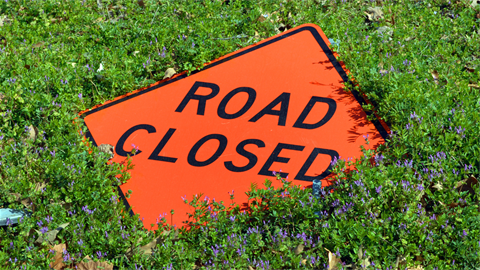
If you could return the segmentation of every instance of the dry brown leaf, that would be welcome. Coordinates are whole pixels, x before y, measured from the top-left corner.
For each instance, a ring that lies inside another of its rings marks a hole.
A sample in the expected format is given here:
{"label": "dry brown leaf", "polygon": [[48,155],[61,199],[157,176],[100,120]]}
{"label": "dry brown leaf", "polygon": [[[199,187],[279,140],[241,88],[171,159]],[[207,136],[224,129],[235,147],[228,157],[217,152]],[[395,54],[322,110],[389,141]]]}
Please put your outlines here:
{"label": "dry brown leaf", "polygon": [[369,21],[377,21],[384,18],[384,16],[383,12],[380,7],[369,7],[365,13]]}
{"label": "dry brown leaf", "polygon": [[76,269],[79,270],[101,270],[99,269],[108,270],[113,270],[113,264],[108,263],[110,262],[104,262],[96,261],[91,260],[89,256],[86,256],[83,261],[77,264],[76,265]]}
{"label": "dry brown leaf", "polygon": [[398,256],[397,259],[395,268],[398,269],[399,269],[399,266],[407,264],[406,263],[406,258],[403,256]]}
{"label": "dry brown leaf", "polygon": [[439,73],[435,70],[434,69],[431,73],[431,74],[433,78],[435,83],[438,84],[439,77]]}
{"label": "dry brown leaf", "polygon": [[439,182],[438,182],[434,185],[433,186],[434,188],[438,190],[442,190],[443,189],[443,185]]}
{"label": "dry brown leaf", "polygon": [[302,243],[300,244],[294,249],[294,253],[297,255],[303,252],[304,248],[304,244]]}
{"label": "dry brown leaf", "polygon": [[264,22],[266,19],[266,17],[262,15],[260,15],[257,19],[257,21],[262,22]]}
{"label": "dry brown leaf", "polygon": [[475,69],[471,67],[466,64],[464,67],[467,71],[471,73],[475,72]]}
{"label": "dry brown leaf", "polygon": [[467,179],[465,179],[461,181],[457,182],[456,186],[454,187],[456,188],[458,192],[462,192],[467,191],[473,196],[475,193],[473,186],[478,184],[478,180],[472,175]]}
{"label": "dry brown leaf", "polygon": [[145,7],[144,1],[142,0],[138,0],[138,5],[141,7]]}
{"label": "dry brown leaf", "polygon": [[15,201],[18,202],[19,202],[26,207],[30,207],[30,203],[33,201],[29,198],[21,199],[21,194],[17,193],[9,193],[15,197]]}
{"label": "dry brown leaf", "polygon": [[358,251],[357,255],[359,259],[362,269],[365,268],[366,268],[372,264],[369,261],[369,257],[365,258],[363,258],[363,250],[361,246]]}
{"label": "dry brown leaf", "polygon": [[19,201],[20,197],[21,199],[21,194],[17,193],[9,193],[9,194],[14,196],[15,197],[15,201]]}
{"label": "dry brown leaf", "polygon": [[341,259],[339,258],[333,253],[329,250],[325,248],[326,251],[328,251],[328,256],[329,260],[328,261],[328,270],[339,270],[338,264],[342,264]]}
{"label": "dry brown leaf", "polygon": [[28,129],[28,133],[26,134],[28,134],[27,138],[30,140],[35,141],[37,137],[38,131],[38,129],[32,125],[31,125],[27,127]]}
{"label": "dry brown leaf", "polygon": [[45,44],[43,41],[41,42],[39,42],[33,45],[32,47],[35,48],[40,48],[44,46]]}
{"label": "dry brown leaf", "polygon": [[4,26],[5,24],[9,24],[11,21],[8,17],[7,15],[2,15],[4,16],[0,16],[0,27]]}
{"label": "dry brown leaf", "polygon": [[[163,231],[159,236],[147,244],[143,246],[139,247],[139,252],[142,253],[146,255],[151,255],[156,245],[162,243],[163,239],[169,235],[172,231]],[[131,257],[133,255],[133,251],[130,247],[126,252],[125,254],[127,257]],[[175,231],[172,240],[178,240],[178,231]],[[139,243],[143,241],[144,240],[141,236],[137,243]]]}
{"label": "dry brown leaf", "polygon": [[110,158],[113,158],[114,156],[114,149],[113,145],[107,144],[102,144],[98,146],[99,151],[110,155]]}
{"label": "dry brown leaf", "polygon": [[471,87],[476,89],[480,89],[480,86],[477,84],[468,84],[468,87]]}
{"label": "dry brown leaf", "polygon": [[102,17],[97,18],[94,22],[96,23],[101,22],[105,19]]}
{"label": "dry brown leaf", "polygon": [[39,237],[35,242],[36,244],[40,244],[44,242],[45,240],[48,241],[49,244],[53,245],[54,242],[58,233],[62,230],[66,228],[69,224],[69,222],[60,225],[55,229],[47,232],[43,234],[40,231],[36,230],[39,235]]}
{"label": "dry brown leaf", "polygon": [[50,263],[50,267],[56,270],[62,269],[62,268],[66,266],[63,262],[63,251],[66,250],[66,244],[62,243],[62,244],[55,245],[51,250],[55,251],[54,258],[54,262]]}
{"label": "dry brown leaf", "polygon": [[172,68],[168,68],[165,72],[165,74],[163,78],[164,79],[171,78],[175,73],[176,75],[176,71]]}
{"label": "dry brown leaf", "polygon": [[[143,246],[139,247],[139,252],[144,254],[147,255],[151,255],[153,252],[153,250],[157,244],[161,243],[163,236],[160,236],[158,237],[147,244]],[[128,258],[132,256],[133,254],[133,252],[131,248],[129,248],[126,252],[125,254]],[[144,238],[140,238],[137,242],[141,242],[143,239]]]}
{"label": "dry brown leaf", "polygon": [[35,192],[39,192],[40,191],[45,187],[46,187],[46,183],[44,182],[39,182],[35,184],[35,189],[34,187]]}
{"label": "dry brown leaf", "polygon": [[405,268],[408,270],[423,270],[424,269],[422,265],[417,265],[419,266],[410,267]]}
{"label": "dry brown leaf", "polygon": [[254,270],[254,268],[252,266],[248,265],[248,270]]}
{"label": "dry brown leaf", "polygon": [[416,261],[421,261],[419,262],[424,261],[426,260],[421,256],[417,255],[415,258]]}

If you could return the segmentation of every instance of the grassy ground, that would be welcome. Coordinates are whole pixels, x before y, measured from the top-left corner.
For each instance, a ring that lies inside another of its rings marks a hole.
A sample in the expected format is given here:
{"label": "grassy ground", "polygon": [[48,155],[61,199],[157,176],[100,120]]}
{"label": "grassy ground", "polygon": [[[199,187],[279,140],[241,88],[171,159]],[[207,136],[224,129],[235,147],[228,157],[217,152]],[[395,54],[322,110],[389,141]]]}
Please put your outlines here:
{"label": "grassy ground", "polygon": [[[480,8],[475,1],[324,1],[167,1],[104,1],[100,0],[32,1],[0,1],[0,98],[0,207],[29,210],[33,215],[0,231],[0,268],[17,269],[96,269],[116,267],[130,269],[346,269],[367,267],[371,269],[480,269],[480,219],[478,178],[480,171]],[[95,149],[91,154],[78,130],[77,112],[162,79],[167,68],[191,71],[214,59],[282,31],[306,23],[314,23],[320,26],[328,37],[339,42],[333,46],[355,78],[360,90],[373,102],[378,113],[393,129],[387,145],[376,152],[364,150],[364,158],[354,161],[338,161],[335,170],[338,183],[321,191],[318,199],[308,190],[303,190],[278,177],[284,185],[281,189],[272,188],[267,180],[264,187],[252,187],[249,212],[240,212],[238,207],[191,197],[187,202],[195,207],[188,232],[169,228],[168,216],[159,221],[159,230],[148,232],[137,218],[126,215],[113,187],[128,180],[128,173],[122,173],[120,165],[107,165],[108,156]],[[347,173],[346,167],[354,163],[357,170]]]}

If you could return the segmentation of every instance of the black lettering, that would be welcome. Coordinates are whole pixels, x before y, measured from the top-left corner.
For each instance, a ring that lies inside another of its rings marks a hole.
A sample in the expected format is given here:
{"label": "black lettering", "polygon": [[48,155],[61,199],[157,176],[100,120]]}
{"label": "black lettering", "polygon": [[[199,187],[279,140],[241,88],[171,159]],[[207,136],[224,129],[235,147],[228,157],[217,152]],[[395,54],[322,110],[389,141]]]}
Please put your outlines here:
{"label": "black lettering", "polygon": [[232,161],[224,162],[225,167],[229,170],[233,172],[243,172],[248,170],[254,167],[257,163],[258,159],[256,155],[250,152],[246,151],[244,147],[248,144],[255,144],[257,147],[262,148],[260,147],[265,147],[265,143],[263,141],[256,139],[248,139],[239,143],[236,148],[237,153],[245,157],[249,160],[249,163],[243,167],[238,167],[234,165],[233,165]]}
{"label": "black lettering", "polygon": [[[313,96],[308,103],[293,126],[293,127],[307,129],[314,129],[319,127],[327,123],[333,116],[336,110],[337,105],[336,104],[335,100],[329,98],[319,97]],[[314,124],[307,124],[303,122],[306,118],[312,109],[313,107],[317,102],[322,102],[327,103],[329,107],[327,112],[325,116],[318,122]]]}
{"label": "black lettering", "polygon": [[[185,97],[175,111],[176,112],[182,112],[185,107],[191,99],[198,100],[197,116],[198,115],[204,115],[205,111],[206,103],[207,100],[212,98],[216,96],[219,92],[220,89],[218,85],[212,83],[204,82],[200,82],[196,81]],[[201,87],[209,88],[213,91],[211,93],[205,96],[195,94],[195,92]]]}
{"label": "black lettering", "polygon": [[[218,116],[224,119],[234,119],[239,117],[249,110],[250,108],[253,104],[256,98],[256,92],[254,89],[247,87],[240,87],[233,90],[226,95],[222,100],[219,105],[217,112]],[[240,92],[244,92],[248,94],[248,99],[245,105],[237,112],[233,114],[227,114],[225,111],[226,106],[233,96]]]}
{"label": "black lettering", "polygon": [[300,180],[311,181],[316,180],[320,180],[324,178],[330,174],[331,172],[332,167],[331,162],[329,165],[327,169],[321,174],[315,177],[313,176],[307,176],[305,175],[313,162],[318,155],[319,154],[325,154],[330,155],[332,161],[335,157],[339,158],[339,155],[337,151],[331,150],[318,148],[314,148],[314,149],[296,176],[295,179]]}
{"label": "black lettering", "polygon": [[149,157],[148,159],[167,162],[174,163],[176,162],[177,158],[167,157],[163,156],[159,156],[160,153],[173,134],[176,130],[177,129],[170,128],[159,143],[152,153]]}
{"label": "black lettering", "polygon": [[[284,92],[252,118],[248,121],[253,122],[255,122],[266,114],[279,116],[278,125],[283,126],[285,126],[287,115],[289,103],[290,95],[290,93],[288,93]],[[274,107],[281,102],[281,106],[280,110],[273,110]]]}
{"label": "black lettering", "polygon": [[[268,170],[274,162],[287,163],[291,159],[289,158],[283,157],[279,157],[279,155],[282,149],[287,149],[299,151],[303,151],[304,147],[305,146],[287,144],[279,143],[274,150],[261,169],[259,173],[259,175],[272,176],[272,171]],[[280,174],[283,178],[287,176],[289,174],[285,172],[281,172]]]}
{"label": "black lettering", "polygon": [[[141,124],[133,127],[126,131],[120,138],[117,143],[115,148],[115,152],[119,155],[125,157],[131,152],[124,151],[124,144],[130,135],[134,133],[136,131],[141,129],[145,130],[149,133],[155,133],[156,131],[155,127],[152,126],[147,124]],[[140,154],[143,151],[137,150],[136,155]]]}
{"label": "black lettering", "polygon": [[[227,145],[227,139],[224,135],[218,134],[211,134],[206,136],[201,139],[193,146],[188,155],[187,160],[189,164],[193,166],[200,167],[206,166],[214,162],[224,151]],[[200,161],[196,160],[196,155],[199,149],[203,144],[211,139],[215,139],[219,141],[219,146],[215,153],[209,158],[208,159],[204,161]]]}

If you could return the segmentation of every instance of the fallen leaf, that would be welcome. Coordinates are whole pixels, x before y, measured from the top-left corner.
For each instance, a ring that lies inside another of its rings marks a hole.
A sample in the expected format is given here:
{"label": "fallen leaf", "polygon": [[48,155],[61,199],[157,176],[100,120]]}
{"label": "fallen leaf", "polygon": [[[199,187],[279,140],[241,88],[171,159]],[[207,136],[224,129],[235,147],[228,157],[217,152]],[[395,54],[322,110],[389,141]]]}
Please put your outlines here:
{"label": "fallen leaf", "polygon": [[40,48],[44,46],[46,44],[43,42],[39,42],[35,44],[31,47],[36,48]]}
{"label": "fallen leaf", "polygon": [[43,234],[40,231],[36,230],[39,235],[40,235],[38,239],[35,242],[35,243],[40,244],[44,242],[45,240],[48,241],[49,244],[53,245],[57,235],[60,231],[66,228],[69,224],[69,222],[67,223],[61,224],[60,226],[55,229],[51,231],[49,231]]}
{"label": "fallen leaf", "polygon": [[475,72],[475,69],[471,67],[466,64],[464,67],[465,69],[466,70],[471,73]]}
{"label": "fallen leaf", "polygon": [[138,55],[139,51],[135,51],[132,53],[134,57],[135,56],[136,56],[137,53]]}
{"label": "fallen leaf", "polygon": [[113,264],[112,264],[108,262],[95,261],[91,260],[89,256],[86,256],[80,263],[76,264],[76,269],[79,270],[101,270],[99,269],[108,270],[113,270]]}
{"label": "fallen leaf", "polygon": [[97,72],[102,72],[100,71],[104,70],[103,65],[101,62],[98,70],[97,68]]}
{"label": "fallen leaf", "polygon": [[262,22],[264,22],[266,19],[265,15],[260,15],[257,19],[257,21]]}
{"label": "fallen leaf", "polygon": [[479,4],[480,6],[480,1],[478,0],[472,0],[471,4],[470,4],[472,8],[474,8],[478,6]]}
{"label": "fallen leaf", "polygon": [[304,248],[304,244],[302,243],[300,244],[294,249],[294,253],[297,255],[303,252]]}
{"label": "fallen leaf", "polygon": [[327,249],[325,248],[326,251],[328,251],[328,270],[339,270],[338,264],[342,264],[341,259],[339,258],[333,253]]}
{"label": "fallen leaf", "polygon": [[438,182],[434,185],[433,186],[434,188],[438,190],[442,190],[443,189],[443,185],[439,182]]}
{"label": "fallen leaf", "polygon": [[467,179],[465,179],[456,183],[455,188],[456,188],[458,192],[462,192],[467,191],[473,196],[475,195],[475,190],[474,192],[473,186],[478,184],[478,180],[472,175]]}
{"label": "fallen leaf", "polygon": [[435,70],[434,69],[431,73],[431,74],[433,78],[435,83],[438,84],[439,77],[439,73]]}
{"label": "fallen leaf", "polygon": [[137,2],[140,7],[145,7],[144,1],[142,0],[138,0],[138,2]]}
{"label": "fallen leaf", "polygon": [[35,186],[34,191],[38,192],[42,190],[45,186],[46,188],[46,183],[44,182],[39,182],[35,184]]}
{"label": "fallen leaf", "polygon": [[424,261],[426,260],[421,256],[417,255],[415,258],[416,261],[421,261],[419,262]]}
{"label": "fallen leaf", "polygon": [[114,157],[114,149],[113,145],[107,144],[102,144],[98,146],[99,151],[105,153],[109,154],[111,159],[112,158]]}
{"label": "fallen leaf", "polygon": [[375,21],[377,21],[384,18],[384,16],[383,12],[380,7],[369,7],[365,13],[367,17],[368,20],[372,22]]}
{"label": "fallen leaf", "polygon": [[9,20],[7,16],[8,15],[2,15],[4,16],[0,16],[0,27],[4,26],[6,24],[11,22],[10,18]]}
{"label": "fallen leaf", "polygon": [[390,27],[386,26],[382,26],[382,27],[377,28],[376,32],[380,35],[383,36],[385,34],[386,36],[390,36],[393,35],[393,31]]}
{"label": "fallen leaf", "polygon": [[399,269],[399,266],[407,264],[406,263],[406,258],[403,256],[398,256],[397,259],[395,268],[398,269]]}
{"label": "fallen leaf", "polygon": [[471,87],[476,89],[480,89],[480,86],[477,84],[468,84],[468,87]]}
{"label": "fallen leaf", "polygon": [[37,137],[38,131],[38,129],[32,125],[31,125],[27,127],[28,131],[27,129],[27,135],[28,133],[27,138],[30,140],[35,141]]}
{"label": "fallen leaf", "polygon": [[171,78],[175,73],[176,75],[176,71],[172,68],[168,68],[165,72],[165,74],[163,78],[164,79]]}
{"label": "fallen leaf", "polygon": [[[151,255],[153,252],[153,250],[157,244],[161,243],[162,239],[163,241],[163,236],[160,236],[158,237],[147,244],[143,246],[139,247],[139,252],[144,254],[147,255]],[[126,252],[125,254],[128,258],[132,256],[133,254],[133,252],[131,248],[129,248]],[[140,242],[144,239],[140,237],[139,242]]]}
{"label": "fallen leaf", "polygon": [[66,250],[66,244],[62,243],[62,244],[55,245],[51,250],[55,251],[54,256],[54,260],[51,264],[50,262],[50,267],[56,270],[62,269],[62,268],[66,266],[63,262],[63,251]]}
{"label": "fallen leaf", "polygon": [[96,23],[101,22],[102,22],[104,18],[102,17],[97,18],[94,22]]}
{"label": "fallen leaf", "polygon": [[[151,255],[156,245],[162,243],[163,239],[172,233],[172,231],[163,231],[158,237],[152,240],[152,241],[145,245],[140,247],[139,248],[140,253],[142,253],[146,255]],[[131,248],[130,247],[125,253],[126,257],[130,257],[134,254]],[[174,232],[174,234],[172,240],[178,240],[178,230]],[[143,238],[141,236],[138,242],[138,243],[142,242]]]}
{"label": "fallen leaf", "polygon": [[364,268],[366,268],[372,264],[369,261],[369,257],[365,258],[363,256],[363,252],[364,252],[362,248],[363,247],[360,247],[357,254],[358,258],[360,262],[362,270]]}
{"label": "fallen leaf", "polygon": [[252,266],[248,265],[248,269],[250,270],[254,270],[254,268]]}

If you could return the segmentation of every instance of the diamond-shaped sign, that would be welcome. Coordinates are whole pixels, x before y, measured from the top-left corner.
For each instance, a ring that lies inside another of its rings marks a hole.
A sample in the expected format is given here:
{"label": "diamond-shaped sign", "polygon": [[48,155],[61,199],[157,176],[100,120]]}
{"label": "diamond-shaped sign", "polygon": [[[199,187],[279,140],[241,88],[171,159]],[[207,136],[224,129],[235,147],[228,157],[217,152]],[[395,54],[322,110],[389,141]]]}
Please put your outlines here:
{"label": "diamond-shaped sign", "polygon": [[[282,175],[297,184],[308,186],[315,179],[323,179],[330,174],[330,163],[336,157],[361,157],[360,145],[365,144],[364,135],[369,135],[371,146],[375,147],[384,142],[387,133],[380,121],[369,122],[361,106],[364,101],[356,92],[344,92],[343,85],[349,78],[328,47],[328,39],[317,25],[303,25],[223,57],[188,76],[183,73],[82,113],[89,132],[88,136],[96,145],[109,144],[114,146],[115,153],[114,162],[122,162],[135,146],[138,150],[132,158],[134,166],[130,180],[120,187],[122,191],[133,190],[128,202],[134,213],[139,213],[146,225],[155,223],[160,214],[175,210],[173,221],[179,227],[193,209],[184,203],[181,197],[185,195],[190,199],[196,194],[202,193],[219,201],[229,202],[229,193],[234,189],[237,203],[247,202],[245,192],[249,190],[251,181],[262,185],[265,178],[273,178],[272,172],[282,170]],[[279,181],[273,181],[275,186],[280,186]]]}

